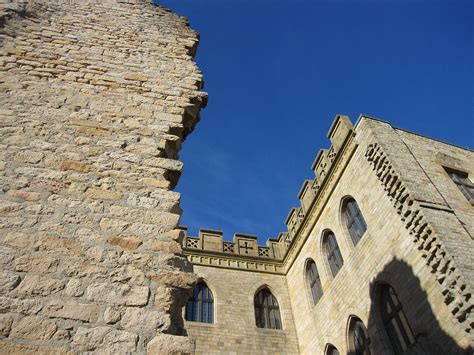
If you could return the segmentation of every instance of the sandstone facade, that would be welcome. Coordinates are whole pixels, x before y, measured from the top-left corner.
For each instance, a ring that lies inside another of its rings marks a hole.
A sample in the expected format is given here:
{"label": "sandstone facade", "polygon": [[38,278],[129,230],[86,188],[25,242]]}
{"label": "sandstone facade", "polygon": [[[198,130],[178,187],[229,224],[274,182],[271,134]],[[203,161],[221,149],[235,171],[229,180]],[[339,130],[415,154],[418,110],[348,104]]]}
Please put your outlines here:
{"label": "sandstone facade", "polygon": [[[385,122],[362,115],[354,128],[346,116],[337,116],[328,134],[333,146],[319,152],[312,166],[316,179],[305,181],[299,193],[300,206],[291,210],[286,222],[289,230],[275,239],[269,239],[266,246],[258,246],[255,236],[236,235],[233,242],[224,242],[221,232],[202,230],[199,237],[185,237],[185,253],[195,266],[195,271],[214,293],[215,324],[186,322],[189,334],[197,340],[197,354],[245,353],[277,353],[328,354],[333,346],[342,354],[355,354],[352,325],[357,318],[366,326],[372,354],[397,354],[382,319],[381,300],[382,287],[389,285],[396,291],[414,338],[405,354],[468,354],[474,348],[472,303],[474,252],[474,207],[449,176],[449,170],[467,173],[472,178],[474,171],[474,152],[396,128]],[[260,287],[267,287],[279,301],[283,330],[257,328],[253,300]],[[344,219],[344,202],[349,196],[356,201],[367,225],[365,232],[358,243],[354,243]],[[324,238],[328,230],[334,232],[343,260],[343,265],[334,277],[328,258]],[[321,283],[322,296],[314,303],[306,270],[311,260],[315,262]],[[238,343],[240,335],[245,339]]]}
{"label": "sandstone facade", "polygon": [[194,346],[183,330],[181,310],[195,281],[181,248],[182,233],[176,229],[180,217],[179,194],[170,190],[176,185],[182,169],[178,154],[183,140],[199,119],[199,110],[206,105],[206,94],[202,92],[202,75],[193,61],[198,41],[198,35],[189,28],[186,20],[146,0],[68,1],[3,1],[0,5],[0,347],[0,353],[69,353],[88,352],[111,353],[191,353]]}

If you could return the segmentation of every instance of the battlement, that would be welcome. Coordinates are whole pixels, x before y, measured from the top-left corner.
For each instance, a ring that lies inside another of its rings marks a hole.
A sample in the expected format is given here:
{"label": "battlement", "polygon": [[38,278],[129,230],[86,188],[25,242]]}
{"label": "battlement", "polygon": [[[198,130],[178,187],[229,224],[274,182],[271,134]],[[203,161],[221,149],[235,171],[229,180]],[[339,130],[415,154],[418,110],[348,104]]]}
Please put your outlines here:
{"label": "battlement", "polygon": [[183,246],[189,252],[199,251],[213,254],[218,253],[237,256],[271,259],[279,261],[283,260],[304,220],[306,215],[316,200],[335,161],[353,131],[353,126],[349,118],[343,115],[336,115],[327,135],[332,144],[328,149],[320,149],[311,167],[316,177],[311,180],[305,180],[298,194],[300,207],[292,207],[285,221],[288,231],[280,233],[277,239],[268,239],[265,246],[258,245],[257,236],[236,233],[233,237],[233,242],[224,242],[222,231],[201,229],[198,237],[185,236]]}
{"label": "battlement", "polygon": [[[231,255],[238,255],[248,257],[257,257],[271,259],[281,259],[281,254],[278,249],[280,248],[278,240],[274,239],[268,239],[265,246],[258,245],[257,236],[239,233],[234,234],[232,242],[227,242],[223,240],[223,231],[204,229],[200,229],[198,238],[186,235],[183,244],[186,249],[191,249]],[[181,229],[187,231],[186,227],[180,227]]]}

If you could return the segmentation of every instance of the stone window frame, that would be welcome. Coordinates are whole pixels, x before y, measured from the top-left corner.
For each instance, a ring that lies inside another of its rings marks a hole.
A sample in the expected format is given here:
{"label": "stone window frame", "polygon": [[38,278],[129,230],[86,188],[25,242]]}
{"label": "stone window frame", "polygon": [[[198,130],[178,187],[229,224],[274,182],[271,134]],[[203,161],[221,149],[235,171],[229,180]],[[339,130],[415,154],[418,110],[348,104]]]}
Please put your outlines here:
{"label": "stone window frame", "polygon": [[[458,190],[470,204],[474,206],[474,196],[471,196],[470,189],[474,189],[474,183],[471,179],[472,175],[467,171],[458,168],[454,168],[450,166],[443,165],[443,169],[445,173]],[[455,175],[467,180],[467,183],[463,181],[459,181],[452,175]]]}
{"label": "stone window frame", "polygon": [[[320,273],[317,265],[315,259],[309,257],[305,259],[304,268],[304,280],[306,287],[309,302],[313,306],[317,305],[324,294],[324,291],[322,283],[321,275]],[[315,266],[316,271],[317,275],[317,279],[315,281],[319,280],[320,295],[315,299],[315,297],[312,286],[312,282],[309,278],[309,266],[312,262]]]}
{"label": "stone window frame", "polygon": [[[361,318],[355,315],[351,315],[348,319],[347,324],[346,338],[347,342],[347,349],[349,355],[372,355],[371,346],[371,340],[369,336],[367,328],[364,322]],[[356,331],[362,331],[364,336],[367,341],[366,342],[367,350],[362,353],[356,351],[356,347],[355,340]]]}
{"label": "stone window frame", "polygon": [[456,186],[456,190],[460,192],[463,196],[465,201],[474,207],[474,202],[468,197],[465,194],[453,180],[449,173],[450,172],[459,173],[467,176],[471,183],[473,183],[474,171],[474,165],[470,162],[464,160],[464,159],[448,154],[444,152],[439,151],[435,153],[434,162],[438,164],[440,172],[443,175],[449,180]]}
{"label": "stone window frame", "polygon": [[[255,326],[258,330],[277,331],[284,331],[285,327],[282,309],[280,300],[273,288],[266,284],[264,284],[257,288],[253,295],[252,302],[253,311],[254,311]],[[256,299],[258,294],[266,289],[273,297],[277,304],[278,314],[279,316],[280,328],[260,327],[257,323],[257,314]]]}
{"label": "stone window frame", "polygon": [[[324,229],[320,238],[321,242],[320,244],[321,248],[321,254],[325,264],[327,273],[329,275],[330,279],[334,279],[342,268],[344,264],[344,257],[342,254],[340,246],[336,236],[334,232],[330,229]],[[342,262],[340,267],[336,270],[338,271],[334,273],[334,266],[332,266],[331,262],[328,257],[328,252],[327,247],[328,249],[327,239],[329,235],[333,235]]]}
{"label": "stone window frame", "polygon": [[[359,204],[354,196],[350,195],[346,195],[341,199],[339,211],[340,215],[340,222],[343,230],[347,233],[353,247],[356,247],[363,237],[368,234],[368,226],[365,220],[364,214],[363,214]],[[364,224],[365,228],[363,232],[360,236],[354,234],[349,227],[347,221],[347,203],[352,200],[353,200]]]}
{"label": "stone window frame", "polygon": [[211,293],[212,297],[212,321],[211,323],[207,322],[190,320],[186,319],[186,313],[189,300],[193,297],[193,293],[191,295],[183,308],[183,319],[187,322],[192,322],[192,323],[197,325],[212,326],[216,324],[217,323],[216,300],[216,292],[214,288],[210,286],[210,285],[209,281],[205,278],[201,277],[199,277],[193,289],[194,293],[194,289],[198,284],[203,283],[205,284],[209,292]]}
{"label": "stone window frame", "polygon": [[340,353],[337,347],[332,344],[328,343],[327,343],[325,347],[324,354],[325,355],[340,355]]}

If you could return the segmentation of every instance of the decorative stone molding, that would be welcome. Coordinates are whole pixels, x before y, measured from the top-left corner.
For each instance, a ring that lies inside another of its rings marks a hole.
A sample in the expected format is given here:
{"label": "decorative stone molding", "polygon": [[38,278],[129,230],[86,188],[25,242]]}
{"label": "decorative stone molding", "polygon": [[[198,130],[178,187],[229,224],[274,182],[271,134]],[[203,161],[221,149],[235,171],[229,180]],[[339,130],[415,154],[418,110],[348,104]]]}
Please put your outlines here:
{"label": "decorative stone molding", "polygon": [[457,268],[453,259],[447,252],[442,241],[423,214],[420,202],[414,200],[400,177],[391,164],[387,155],[376,142],[368,145],[365,156],[372,167],[403,222],[405,223],[405,227],[413,237],[413,241],[420,252],[430,270],[435,276],[437,281],[441,287],[445,303],[467,333],[472,331],[474,327],[474,320],[471,313],[474,306],[471,299],[472,294]]}

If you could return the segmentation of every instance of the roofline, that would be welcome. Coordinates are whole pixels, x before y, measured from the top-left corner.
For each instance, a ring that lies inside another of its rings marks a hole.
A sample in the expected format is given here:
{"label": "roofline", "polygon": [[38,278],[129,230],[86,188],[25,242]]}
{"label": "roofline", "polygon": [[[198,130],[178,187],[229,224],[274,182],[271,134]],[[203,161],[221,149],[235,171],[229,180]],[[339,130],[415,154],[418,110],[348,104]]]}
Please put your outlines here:
{"label": "roofline", "polygon": [[356,129],[362,119],[364,118],[388,124],[389,125],[394,129],[398,130],[421,137],[429,139],[445,144],[461,149],[471,151],[469,152],[474,152],[474,149],[468,148],[470,147],[465,147],[452,143],[436,138],[426,135],[421,134],[407,129],[401,128],[392,124],[392,123],[386,120],[363,114],[360,114],[354,126],[354,130]]}

